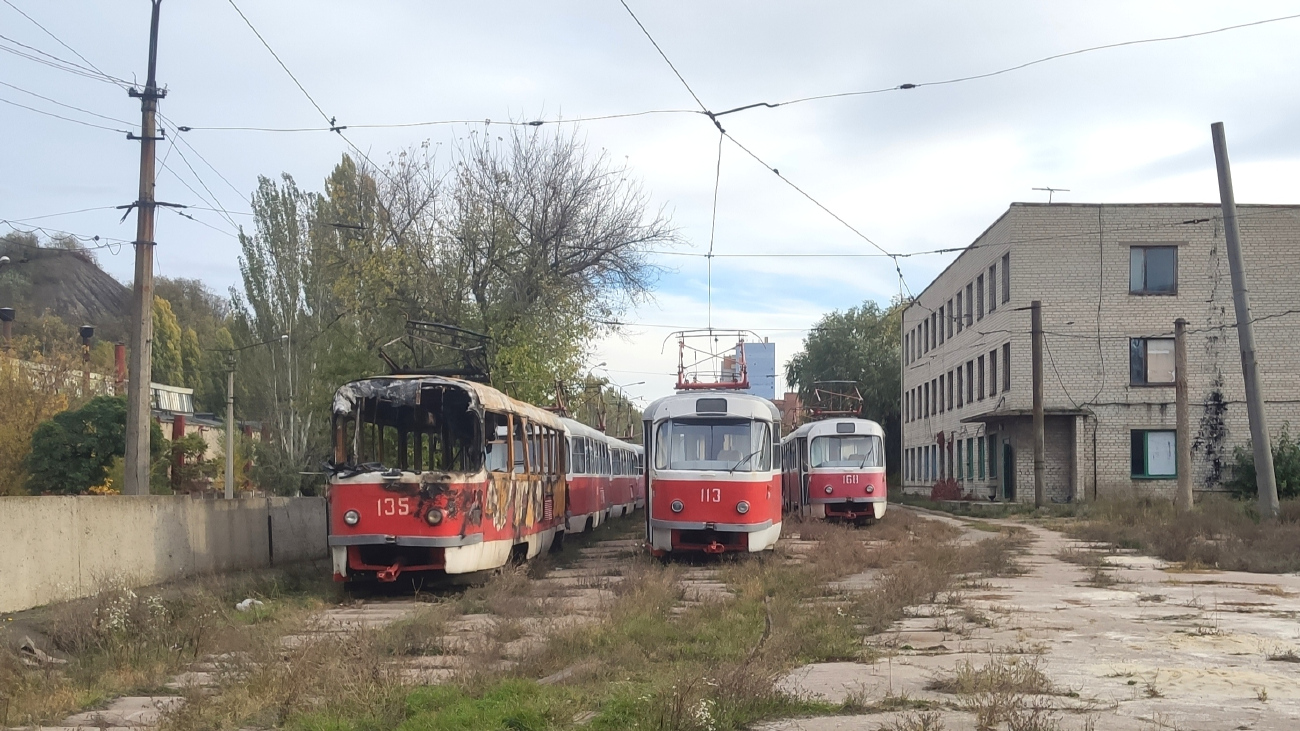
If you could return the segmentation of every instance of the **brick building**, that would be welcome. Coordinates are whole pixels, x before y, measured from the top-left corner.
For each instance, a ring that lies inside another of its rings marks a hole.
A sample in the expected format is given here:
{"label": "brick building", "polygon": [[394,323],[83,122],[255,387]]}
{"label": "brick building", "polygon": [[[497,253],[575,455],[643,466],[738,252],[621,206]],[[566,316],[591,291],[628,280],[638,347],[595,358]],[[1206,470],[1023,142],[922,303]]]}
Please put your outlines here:
{"label": "brick building", "polygon": [[[1033,501],[1032,385],[1029,302],[1041,300],[1045,335],[1044,387],[1047,494],[1056,503],[1139,492],[1172,494],[1176,484],[1174,443],[1173,326],[1179,316],[1188,321],[1188,369],[1194,491],[1218,491],[1230,476],[1233,449],[1250,440],[1220,206],[1209,204],[1015,204],[982,234],[914,300],[903,315],[903,458],[905,487],[918,492],[947,477],[956,478],[967,495]],[[1288,423],[1300,426],[1300,230],[1300,206],[1240,205],[1238,215],[1267,415],[1274,436]]]}

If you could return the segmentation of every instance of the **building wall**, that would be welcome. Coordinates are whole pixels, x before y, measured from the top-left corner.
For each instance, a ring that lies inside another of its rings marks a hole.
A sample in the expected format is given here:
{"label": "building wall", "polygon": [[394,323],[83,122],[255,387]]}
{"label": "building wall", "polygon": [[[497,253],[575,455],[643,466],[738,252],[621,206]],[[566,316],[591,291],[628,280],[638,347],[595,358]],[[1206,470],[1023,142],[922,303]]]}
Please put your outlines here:
{"label": "building wall", "polygon": [[254,498],[225,501],[171,496],[46,496],[38,497],[0,497],[0,584],[0,611],[7,612],[92,595],[107,585],[146,586],[200,573],[249,569],[327,557],[326,502],[320,498]]}
{"label": "building wall", "polygon": [[747,342],[743,344],[747,372],[750,385],[744,392],[771,400],[775,400],[777,389],[776,358],[775,344],[768,342]]}
{"label": "building wall", "polygon": [[[1002,254],[1010,255],[1010,300],[1004,304],[999,290],[995,309],[961,333],[913,359],[904,368],[904,393],[983,354],[998,347],[999,372],[1010,366],[1011,388],[969,405],[905,422],[905,449],[932,443],[936,433],[964,435],[993,429],[1015,434],[1029,426],[1012,422],[1032,408],[1029,302],[1041,300],[1045,334],[1044,387],[1046,410],[1077,413],[1067,445],[1048,436],[1048,469],[1070,474],[1078,498],[1137,492],[1162,494],[1174,490],[1175,479],[1134,479],[1130,469],[1130,433],[1136,429],[1174,429],[1174,385],[1132,385],[1129,374],[1130,337],[1171,337],[1176,317],[1188,320],[1188,377],[1192,414],[1194,487],[1198,490],[1221,490],[1233,449],[1249,439],[1229,272],[1218,205],[1176,204],[1127,205],[1015,204],[929,286],[904,314],[904,333],[911,334],[960,291],[996,265],[995,287],[1002,288]],[[1274,436],[1286,423],[1300,423],[1300,340],[1292,336],[1300,311],[1300,267],[1294,255],[1300,242],[1300,206],[1239,206],[1239,218],[1266,408]],[[1176,295],[1146,296],[1129,294],[1130,249],[1134,245],[1174,245],[1178,252]],[[1028,465],[1017,490],[1019,499],[1032,499],[1032,442],[1026,441],[1020,465]],[[1001,344],[1010,343],[1011,363],[1003,363]],[[913,478],[906,483],[917,488],[928,483]]]}

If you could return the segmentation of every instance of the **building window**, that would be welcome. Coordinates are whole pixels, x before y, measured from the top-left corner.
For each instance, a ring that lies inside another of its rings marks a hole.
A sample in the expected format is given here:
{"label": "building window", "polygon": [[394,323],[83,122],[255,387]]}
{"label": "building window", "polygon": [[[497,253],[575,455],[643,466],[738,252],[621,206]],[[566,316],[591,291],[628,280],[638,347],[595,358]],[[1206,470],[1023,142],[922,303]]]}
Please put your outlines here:
{"label": "building window", "polygon": [[996,310],[997,305],[996,290],[996,264],[989,267],[988,274],[988,311],[991,313]]}
{"label": "building window", "polygon": [[1005,393],[1010,390],[1011,382],[1010,355],[1010,343],[1006,342],[1002,347],[1003,356],[1002,390]]}
{"label": "building window", "polygon": [[988,353],[989,363],[989,396],[996,395],[998,386],[998,351],[995,349]]}
{"label": "building window", "polygon": [[938,388],[936,396],[939,414],[945,412],[944,389],[944,375],[940,375],[938,378]]}
{"label": "building window", "polygon": [[1002,297],[1001,301],[1005,303],[1009,302],[1010,296],[1010,255],[1009,252],[1003,255],[1002,260]]}
{"label": "building window", "polygon": [[973,290],[973,284],[966,285],[966,299],[965,320],[965,324],[970,327],[974,322],[973,315],[973,301],[974,297]]}
{"label": "building window", "polygon": [[937,312],[932,313],[929,323],[930,325],[930,346],[933,348],[937,348],[939,342],[938,331],[940,323]]}
{"label": "building window", "polygon": [[984,277],[982,274],[977,277],[976,284],[976,319],[981,321],[984,314]]}
{"label": "building window", "polygon": [[953,372],[949,371],[947,375],[948,379],[947,400],[947,410],[953,410],[954,398],[954,393]]}
{"label": "building window", "polygon": [[1177,294],[1177,246],[1133,246],[1130,252],[1130,293],[1143,295],[1154,294]]}
{"label": "building window", "polygon": [[1171,478],[1176,476],[1175,431],[1155,430],[1132,430],[1131,435],[1131,450],[1132,458],[1131,473],[1134,478]]}
{"label": "building window", "polygon": [[977,392],[979,401],[985,399],[985,357],[982,355],[977,358],[978,364],[978,388]]}
{"label": "building window", "polygon": [[904,338],[904,344],[905,364],[910,364],[911,362],[910,351],[911,337],[910,333],[905,333]]}
{"label": "building window", "polygon": [[932,400],[931,405],[931,411],[932,415],[939,413],[941,400],[940,393],[940,386],[937,379],[933,379],[930,383],[931,389],[931,396]]}
{"label": "building window", "polygon": [[947,309],[948,314],[946,327],[947,333],[947,337],[950,338],[953,336],[953,322],[954,318],[953,301],[951,298],[948,302]]}
{"label": "building window", "polygon": [[1154,339],[1132,338],[1130,342],[1130,384],[1138,385],[1173,384],[1175,380],[1174,353],[1174,339]]}
{"label": "building window", "polygon": [[956,377],[957,407],[960,408],[964,405],[963,396],[963,368],[959,365],[956,370]]}
{"label": "building window", "polygon": [[975,475],[974,468],[974,442],[973,438],[968,438],[966,441],[966,455],[967,459],[966,466],[966,474],[968,480],[973,480]]}
{"label": "building window", "polygon": [[973,361],[966,361],[966,402],[969,404],[974,401],[974,395],[975,391],[974,386],[974,365]]}
{"label": "building window", "polygon": [[921,333],[922,345],[921,349],[922,353],[928,352],[930,348],[929,337],[929,320],[924,320],[921,325]]}
{"label": "building window", "polygon": [[956,309],[953,314],[953,315],[956,320],[956,329],[959,334],[962,331],[964,326],[963,309],[963,295],[959,292],[956,296]]}
{"label": "building window", "polygon": [[961,480],[963,476],[962,469],[962,456],[963,452],[962,445],[962,440],[956,440],[956,472],[955,477],[957,480]]}
{"label": "building window", "polygon": [[990,479],[997,479],[997,440],[996,435],[990,435],[987,437],[988,447],[988,474]]}
{"label": "building window", "polygon": [[937,328],[938,342],[940,345],[944,343],[945,339],[944,326],[944,307],[942,306],[938,309],[937,318],[938,327]]}
{"label": "building window", "polygon": [[985,442],[983,438],[977,439],[978,445],[978,479],[981,481],[985,479]]}
{"label": "building window", "polygon": [[923,418],[929,418],[931,407],[931,386],[928,382],[923,385]]}

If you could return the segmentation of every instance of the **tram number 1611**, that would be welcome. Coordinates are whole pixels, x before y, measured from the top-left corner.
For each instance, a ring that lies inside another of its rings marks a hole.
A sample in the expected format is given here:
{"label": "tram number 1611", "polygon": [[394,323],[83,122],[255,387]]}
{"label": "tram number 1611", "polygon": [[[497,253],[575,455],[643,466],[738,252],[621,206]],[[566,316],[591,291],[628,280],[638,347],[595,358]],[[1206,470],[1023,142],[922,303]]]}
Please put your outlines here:
{"label": "tram number 1611", "polygon": [[703,488],[701,491],[701,501],[706,503],[710,502],[717,503],[721,503],[721,492],[720,488]]}

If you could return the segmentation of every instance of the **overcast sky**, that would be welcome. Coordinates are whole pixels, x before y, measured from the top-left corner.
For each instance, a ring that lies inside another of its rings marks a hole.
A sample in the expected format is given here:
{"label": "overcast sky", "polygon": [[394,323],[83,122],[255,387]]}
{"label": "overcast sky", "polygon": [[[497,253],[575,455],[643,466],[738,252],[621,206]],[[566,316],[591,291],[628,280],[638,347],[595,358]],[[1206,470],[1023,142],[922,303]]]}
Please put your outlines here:
{"label": "overcast sky", "polygon": [[[1069,188],[1056,200],[1079,202],[1217,202],[1209,124],[1226,123],[1238,201],[1245,203],[1300,203],[1300,18],[1192,38],[1078,54],[982,80],[745,111],[721,119],[731,135],[880,246],[901,253],[965,246],[1014,202],[1046,200],[1034,187]],[[375,161],[421,142],[449,145],[483,123],[363,130],[355,125],[465,119],[571,118],[698,106],[617,0],[532,3],[393,0],[235,0],[309,93]],[[713,109],[972,76],[1091,46],[1190,33],[1300,13],[1298,2],[723,2],[627,0],[704,104]],[[35,226],[129,241],[136,225],[111,208],[136,198],[139,147],[118,132],[82,126],[0,102],[0,217],[26,231]],[[226,0],[163,1],[158,78],[171,91],[160,107],[168,119],[185,126],[322,127],[321,117]],[[713,282],[713,325],[754,330],[776,341],[780,364],[799,348],[805,330],[825,312],[898,295],[899,280],[888,258],[715,258]],[[158,199],[207,207],[214,197],[243,225],[256,176],[291,173],[303,188],[316,189],[347,147],[331,132],[274,133],[194,130],[184,137],[194,147],[161,143]],[[698,114],[658,114],[582,124],[588,142],[631,166],[697,254],[708,248],[718,131]],[[723,145],[715,253],[874,253],[871,246],[728,142]],[[71,51],[14,10],[18,7],[106,74],[143,81],[149,20],[148,0],[0,0],[0,46],[23,50],[19,43],[80,63]],[[635,396],[654,397],[670,391],[676,350],[662,345],[670,330],[707,324],[705,260],[665,255],[655,297],[624,315],[634,326],[598,345],[589,363],[607,362],[608,375]],[[138,125],[139,103],[117,87],[0,52],[0,99],[116,129],[127,127],[31,95]],[[195,222],[162,210],[157,225],[159,275],[200,278],[221,293],[239,281],[234,227],[217,212],[191,209]],[[902,259],[908,287],[919,293],[954,254]],[[131,248],[99,250],[100,264],[126,283],[132,274]]]}

